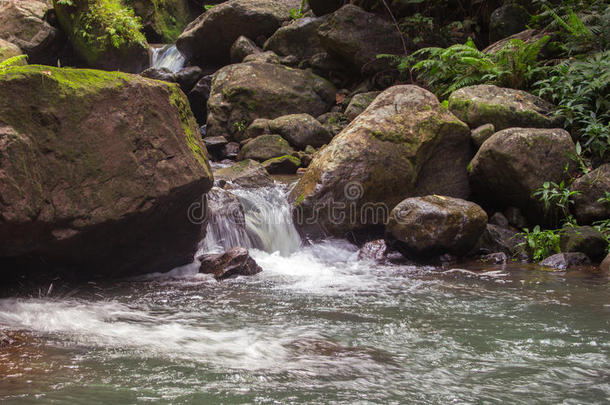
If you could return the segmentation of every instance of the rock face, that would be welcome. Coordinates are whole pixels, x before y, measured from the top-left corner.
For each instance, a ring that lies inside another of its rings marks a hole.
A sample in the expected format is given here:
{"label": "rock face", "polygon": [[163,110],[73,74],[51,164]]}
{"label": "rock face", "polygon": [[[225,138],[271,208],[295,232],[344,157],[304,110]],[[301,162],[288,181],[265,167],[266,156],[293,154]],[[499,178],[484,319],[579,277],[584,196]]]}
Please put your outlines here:
{"label": "rock face", "polygon": [[487,224],[485,231],[483,233],[477,242],[472,252],[474,254],[483,254],[483,255],[502,252],[509,256],[516,256],[518,253],[518,244],[524,241],[522,238],[517,236],[517,232],[514,230],[493,224]]}
{"label": "rock face", "polygon": [[53,0],[54,5],[58,20],[63,30],[67,35],[77,53],[86,61],[89,67],[107,70],[118,70],[133,73],[138,73],[149,67],[149,48],[145,37],[135,26],[138,20],[130,8],[125,7],[119,12],[108,12],[109,5],[102,0],[92,0],[80,2],[73,2],[74,6]]}
{"label": "rock face", "polygon": [[194,21],[188,25],[178,39],[176,44],[181,53],[201,66],[208,65],[227,65],[230,61],[230,49],[237,38],[242,35],[248,38],[255,39],[261,35],[267,37],[274,33],[282,23],[290,18],[290,10],[299,6],[299,0],[284,0],[280,1],[266,0],[232,0],[216,5],[201,15]]}
{"label": "rock face", "polygon": [[298,149],[303,150],[308,146],[318,148],[328,143],[332,140],[333,136],[321,123],[311,116],[307,114],[294,114],[277,118],[268,122],[270,132],[280,135],[292,145]]}
{"label": "rock face", "polygon": [[520,32],[525,29],[530,19],[529,13],[521,6],[517,4],[511,4],[509,3],[497,9],[491,14],[490,21],[490,31],[489,38],[490,42],[494,42]]}
{"label": "rock face", "polygon": [[493,124],[496,131],[513,127],[536,128],[550,128],[560,126],[556,118],[552,117],[554,106],[542,99],[524,91],[497,87],[492,85],[476,85],[457,90],[449,98],[449,108],[453,114],[466,123],[473,129],[486,124]]}
{"label": "rock face", "polygon": [[257,118],[267,118],[271,119],[294,113],[306,113],[313,116],[318,116],[330,109],[335,100],[335,88],[327,81],[307,71],[289,68],[278,64],[258,63],[245,63],[227,66],[219,70],[214,76],[208,104],[208,134],[213,135],[221,135],[231,139],[246,139],[240,135]]}
{"label": "rock face", "polygon": [[398,204],[392,211],[386,229],[386,238],[392,246],[408,257],[422,258],[448,253],[458,256],[464,256],[473,248],[485,229],[487,222],[487,215],[483,209],[474,203],[455,198],[434,195],[407,199]]}
{"label": "rock face", "polygon": [[35,0],[0,0],[0,39],[8,41],[22,49],[29,57],[31,63],[45,63],[53,65],[57,63],[56,54],[62,44],[60,32],[44,20],[45,14],[50,8],[47,2]]}
{"label": "rock face", "polygon": [[360,71],[375,71],[379,63],[383,64],[382,60],[377,60],[377,54],[401,54],[403,50],[400,37],[392,23],[374,14],[369,13],[354,5],[346,5],[327,17],[325,21],[318,29],[321,45],[331,54],[337,56],[349,63],[352,67]]}
{"label": "rock face", "polygon": [[344,0],[308,0],[309,5],[311,9],[315,15],[320,16],[330,13],[337,10],[344,4]]}
{"label": "rock face", "polygon": [[354,96],[348,105],[345,111],[345,115],[349,121],[353,121],[356,117],[366,109],[381,92],[374,91],[372,92],[361,93]]}
{"label": "rock face", "polygon": [[10,58],[16,56],[23,54],[23,53],[19,47],[7,41],[0,39],[0,62]]}
{"label": "rock face", "polygon": [[259,161],[265,161],[269,159],[292,154],[294,151],[285,139],[278,135],[262,135],[253,139],[242,147],[238,156],[238,160],[251,159]]}
{"label": "rock face", "polygon": [[[377,97],[373,103],[325,147],[316,154],[306,173],[291,192],[291,196],[302,219],[316,217],[316,223],[331,233],[341,235],[347,232],[384,224],[392,207],[407,197],[441,193],[446,195],[466,198],[469,194],[466,166],[470,156],[470,132],[467,126],[441,106],[433,94],[419,87],[407,85],[389,88]],[[344,207],[337,212],[331,212],[337,203]],[[335,218],[341,211],[348,219]]]}
{"label": "rock face", "polygon": [[280,28],[268,39],[264,46],[264,50],[270,50],[281,56],[295,55],[299,60],[307,59],[322,51],[319,38],[316,31],[325,19],[320,18],[304,17]]}
{"label": "rock face", "polygon": [[253,41],[248,38],[244,36],[240,36],[236,40],[231,47],[230,51],[230,55],[231,63],[241,63],[245,57],[253,54],[260,53],[261,49]]}
{"label": "rock face", "polygon": [[31,65],[6,69],[0,73],[0,153],[0,259],[3,272],[37,271],[49,275],[56,273],[84,278],[96,275],[117,276],[168,270],[191,261],[201,235],[201,225],[189,220],[190,204],[201,202],[202,195],[211,188],[212,180],[205,149],[200,140],[197,125],[188,106],[188,102],[177,86],[126,74]]}
{"label": "rock face", "polygon": [[580,226],[582,227],[567,228],[561,236],[560,242],[561,252],[581,252],[585,254],[594,261],[599,262],[605,257],[606,253],[607,243],[602,234],[590,226]]}
{"label": "rock face", "polygon": [[520,208],[526,216],[530,217],[534,223],[539,223],[541,211],[540,204],[530,195],[546,181],[560,182],[568,177],[564,169],[570,161],[570,156],[575,153],[575,146],[568,132],[561,129],[510,128],[496,133],[483,144],[469,166],[471,183],[473,189],[480,199],[489,205],[501,207],[512,206]]}
{"label": "rock face", "polygon": [[278,157],[267,160],[262,164],[266,171],[270,174],[294,174],[301,165],[301,161],[298,157],[287,155]]}
{"label": "rock face", "polygon": [[214,172],[214,176],[216,180],[231,182],[243,187],[248,188],[263,187],[272,185],[273,181],[260,163],[253,160],[244,160],[229,167],[220,169]]}
{"label": "rock face", "polygon": [[610,202],[597,201],[605,197],[606,193],[610,193],[610,164],[605,164],[572,182],[571,191],[579,191],[582,194],[574,196],[574,201],[573,212],[579,224],[589,224],[595,221],[602,220],[610,218]]}
{"label": "rock face", "polygon": [[589,258],[583,253],[577,252],[572,253],[559,253],[551,256],[547,258],[540,262],[540,266],[552,268],[556,270],[566,270],[573,267],[577,266],[590,265],[591,263]]}
{"label": "rock face", "polygon": [[496,132],[494,126],[491,124],[485,124],[475,129],[471,132],[471,136],[474,144],[478,148],[488,139]]}
{"label": "rock face", "polygon": [[124,0],[125,4],[133,8],[136,15],[140,17],[142,22],[144,32],[149,42],[154,43],[174,43],[185,27],[194,17],[191,12],[189,5],[189,0],[165,0],[161,1],[139,0]]}
{"label": "rock face", "polygon": [[201,262],[200,273],[213,274],[217,281],[221,281],[230,278],[234,278],[240,276],[251,276],[259,273],[263,271],[261,267],[251,258],[247,249],[242,247],[235,247],[223,254],[217,254],[203,255],[198,258]]}

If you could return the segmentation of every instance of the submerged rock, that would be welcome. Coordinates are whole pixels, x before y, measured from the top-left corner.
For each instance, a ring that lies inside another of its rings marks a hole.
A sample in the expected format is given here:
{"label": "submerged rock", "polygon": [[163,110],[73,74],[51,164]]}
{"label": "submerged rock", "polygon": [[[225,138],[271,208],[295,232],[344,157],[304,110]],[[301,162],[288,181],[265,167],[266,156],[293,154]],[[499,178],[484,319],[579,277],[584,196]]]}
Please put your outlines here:
{"label": "submerged rock", "polygon": [[397,205],[391,212],[386,229],[386,238],[392,246],[408,257],[417,258],[426,258],[448,253],[457,256],[464,256],[470,252],[485,229],[487,222],[487,215],[479,206],[474,203],[455,198],[433,195],[421,197],[408,198]]}
{"label": "submerged rock", "polygon": [[250,255],[247,249],[242,247],[235,247],[222,254],[209,254],[198,257],[198,259],[201,263],[200,269],[200,273],[213,274],[216,280],[220,281],[241,276],[253,276],[263,271]]}
{"label": "submerged rock", "polygon": [[507,263],[508,259],[508,256],[503,252],[497,252],[499,253],[494,253],[483,256],[480,260],[481,261],[485,263],[498,264],[503,264]]}
{"label": "submerged rock", "polygon": [[492,124],[497,131],[513,127],[536,128],[549,128],[561,126],[557,118],[553,116],[555,106],[542,99],[524,91],[499,87],[492,85],[477,85],[462,88],[454,92],[449,98],[449,108],[458,118],[466,123],[472,128],[476,128],[486,124]]}
{"label": "submerged rock", "polygon": [[272,185],[273,181],[261,164],[253,160],[246,159],[229,167],[216,170],[213,177],[217,180],[221,180],[234,183],[242,187],[249,188],[264,187]]}
{"label": "submerged rock", "polygon": [[384,261],[388,252],[388,247],[384,239],[380,239],[378,240],[370,241],[365,243],[360,249],[358,253],[358,260],[371,260],[375,261],[380,262]]}
{"label": "submerged rock", "polygon": [[308,146],[318,148],[328,143],[332,140],[333,136],[322,124],[313,117],[307,114],[293,114],[277,118],[268,122],[270,132],[278,134],[288,141],[290,144],[298,149],[303,150]]}
{"label": "submerged rock", "polygon": [[176,44],[181,53],[201,66],[212,65],[222,66],[230,63],[230,49],[234,42],[241,36],[254,39],[260,36],[268,37],[272,34],[281,26],[282,22],[290,19],[290,10],[299,7],[299,0],[284,0],[280,1],[268,0],[232,0],[216,5],[201,15],[194,21],[188,25],[178,39]]}
{"label": "submerged rock", "polygon": [[317,153],[307,171],[290,194],[304,226],[307,218],[313,219],[329,233],[341,236],[347,232],[385,224],[391,208],[407,197],[440,193],[456,197],[467,197],[469,193],[466,166],[470,156],[470,132],[467,126],[442,107],[433,94],[419,87],[406,85],[393,87],[385,91],[343,131]]}
{"label": "submerged rock", "polygon": [[128,74],[33,65],[9,68],[0,72],[0,160],[0,257],[2,272],[41,272],[49,276],[58,273],[83,278],[99,275],[114,276],[165,271],[190,262],[201,237],[201,225],[188,216],[190,206],[201,202],[202,196],[211,187],[212,177],[205,148],[201,142],[197,125],[190,111],[187,100],[177,86]]}
{"label": "submerged rock", "polygon": [[260,63],[244,63],[224,67],[215,73],[208,103],[208,134],[213,135],[222,135],[234,140],[246,139],[241,135],[256,118],[265,118],[272,119],[289,114],[302,113],[317,116],[327,111],[335,101],[335,88],[331,83],[307,71],[289,68],[278,64]]}
{"label": "submerged rock", "polygon": [[610,164],[605,164],[575,180],[569,190],[578,192],[581,194],[573,196],[574,200],[573,212],[579,224],[590,224],[593,222],[610,218],[610,201],[602,201],[606,197],[606,193],[610,193]]}
{"label": "submerged rock", "polygon": [[540,266],[552,268],[558,270],[567,270],[573,267],[586,265],[590,265],[591,263],[590,259],[588,258],[586,254],[578,252],[572,252],[570,253],[559,253],[551,256],[547,258],[540,262]]}
{"label": "submerged rock", "polygon": [[499,207],[514,206],[519,208],[536,223],[540,223],[541,209],[540,202],[531,195],[547,181],[559,182],[569,178],[564,168],[571,162],[570,157],[575,154],[576,149],[569,133],[562,129],[511,128],[496,133],[483,144],[469,166],[471,184],[479,199],[490,205]]}

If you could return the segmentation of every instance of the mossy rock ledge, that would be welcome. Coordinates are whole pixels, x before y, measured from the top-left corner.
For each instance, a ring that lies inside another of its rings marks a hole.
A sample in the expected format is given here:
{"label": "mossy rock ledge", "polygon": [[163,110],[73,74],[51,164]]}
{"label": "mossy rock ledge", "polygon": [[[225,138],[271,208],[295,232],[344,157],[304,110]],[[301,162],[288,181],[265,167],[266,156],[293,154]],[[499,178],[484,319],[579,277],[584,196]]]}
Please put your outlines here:
{"label": "mossy rock ledge", "polygon": [[0,70],[0,173],[0,272],[5,280],[31,273],[51,277],[58,275],[84,279],[99,276],[120,276],[170,270],[174,267],[191,262],[201,235],[202,226],[189,220],[189,206],[199,202],[212,185],[212,177],[205,148],[199,138],[197,125],[183,93],[174,85],[124,73],[30,65]]}
{"label": "mossy rock ledge", "polygon": [[[383,227],[392,208],[405,198],[433,194],[441,194],[454,197],[465,198],[470,195],[466,167],[471,155],[470,142],[470,132],[467,126],[442,106],[433,94],[417,86],[402,85],[389,88],[379,95],[372,104],[326,146],[317,153],[305,174],[292,190],[290,197],[294,201],[303,231],[312,233],[320,230],[338,236],[343,236],[354,231],[367,231],[375,227]],[[319,228],[308,230],[308,217]],[[343,208],[333,213],[331,208],[338,204]],[[341,218],[340,211],[347,217]]]}

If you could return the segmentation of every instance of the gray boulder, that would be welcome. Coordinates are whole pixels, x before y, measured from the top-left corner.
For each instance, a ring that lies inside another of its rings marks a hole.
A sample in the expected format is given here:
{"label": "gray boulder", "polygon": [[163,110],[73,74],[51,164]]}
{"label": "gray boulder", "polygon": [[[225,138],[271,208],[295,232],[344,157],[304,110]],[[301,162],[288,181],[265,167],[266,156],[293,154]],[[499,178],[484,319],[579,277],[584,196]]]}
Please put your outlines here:
{"label": "gray boulder", "polygon": [[574,252],[570,253],[559,253],[548,257],[539,263],[541,266],[550,268],[562,271],[567,270],[573,267],[579,266],[590,265],[591,263],[590,259],[588,258],[586,254],[579,252]]}
{"label": "gray boulder", "polygon": [[333,136],[321,123],[311,116],[307,114],[293,114],[280,117],[268,122],[271,133],[279,134],[293,146],[298,149],[303,150],[308,146],[318,148],[328,143],[332,140]]}

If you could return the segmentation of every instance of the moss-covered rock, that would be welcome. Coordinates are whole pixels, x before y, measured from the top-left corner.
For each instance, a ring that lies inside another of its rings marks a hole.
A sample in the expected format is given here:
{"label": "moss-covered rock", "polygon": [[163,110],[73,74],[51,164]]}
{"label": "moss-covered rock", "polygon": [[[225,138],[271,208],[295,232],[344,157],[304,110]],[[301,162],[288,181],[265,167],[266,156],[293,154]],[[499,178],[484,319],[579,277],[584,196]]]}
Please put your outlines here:
{"label": "moss-covered rock", "polygon": [[349,121],[353,120],[369,106],[373,101],[380,93],[379,91],[374,91],[372,92],[360,93],[353,96],[345,111],[345,115]]}
{"label": "moss-covered rock", "polygon": [[189,22],[191,22],[195,17],[190,9],[188,0],[124,0],[126,4],[133,8],[136,15],[141,18],[144,32],[148,41],[152,43],[174,43],[180,35]]}
{"label": "moss-covered rock", "polygon": [[291,114],[274,119],[268,122],[271,133],[279,134],[293,146],[298,149],[303,150],[308,146],[318,148],[328,143],[332,140],[333,136],[321,123],[311,116],[307,114]]}
{"label": "moss-covered rock", "polygon": [[560,238],[560,246],[562,252],[582,252],[595,262],[601,262],[606,255],[606,251],[608,244],[602,234],[591,226],[580,226],[576,227],[570,227],[565,229]]}
{"label": "moss-covered rock", "polygon": [[406,199],[397,205],[391,212],[386,229],[386,237],[390,245],[400,251],[407,257],[422,258],[448,253],[458,256],[465,256],[473,248],[487,226],[487,215],[481,207],[474,203],[456,198],[434,195],[427,196]]}
{"label": "moss-covered rock", "polygon": [[486,124],[493,124],[497,131],[512,127],[535,128],[551,128],[559,126],[560,122],[553,115],[556,107],[542,99],[524,91],[499,87],[492,85],[477,85],[475,86],[465,87],[454,92],[449,99],[449,109],[461,120],[465,122],[473,129]]}
{"label": "moss-covered rock", "polygon": [[17,46],[10,42],[0,39],[0,62],[13,57],[23,54],[22,50]]}
{"label": "moss-covered rock", "polygon": [[145,69],[149,64],[148,44],[145,37],[141,31],[142,26],[132,9],[126,6],[119,0],[73,0],[71,5],[53,0],[54,7],[60,24],[69,37],[75,49],[87,63],[91,67],[107,70],[118,70],[127,72],[138,73]]}
{"label": "moss-covered rock", "polygon": [[301,165],[301,161],[298,157],[290,155],[285,155],[266,160],[261,164],[269,174],[294,174]]}
{"label": "moss-covered rock", "polygon": [[278,64],[260,63],[244,63],[224,67],[215,73],[208,103],[208,134],[225,136],[229,139],[244,139],[243,133],[256,118],[266,118],[271,119],[294,113],[307,113],[315,117],[327,111],[335,100],[335,88],[327,81],[307,71],[289,68]]}
{"label": "moss-covered rock", "polygon": [[[466,166],[470,158],[470,132],[467,126],[444,108],[433,94],[417,86],[396,86],[388,89],[378,96],[373,103],[325,147],[317,153],[307,171],[292,191],[291,197],[303,214],[301,218],[316,217],[316,223],[337,236],[353,230],[361,230],[375,225],[379,226],[384,224],[392,207],[407,197],[432,194],[441,194],[463,198],[469,194]],[[336,220],[330,209],[337,203],[355,214],[352,219]]]}
{"label": "moss-covered rock", "polygon": [[230,51],[230,55],[231,63],[241,63],[247,56],[258,53],[263,51],[257,46],[255,42],[248,38],[244,36],[239,36],[235,41],[231,47]]}
{"label": "moss-covered rock", "polygon": [[191,261],[201,234],[201,226],[192,222],[187,214],[190,205],[201,201],[201,196],[211,187],[212,179],[205,148],[200,141],[198,128],[185,97],[178,86],[122,73],[31,65],[0,70],[0,190],[0,261],[3,272],[39,271],[51,276],[56,272],[85,278],[100,274],[114,276],[167,270]]}
{"label": "moss-covered rock", "polygon": [[290,9],[299,7],[300,0],[285,0],[281,1],[269,0],[230,0],[221,4],[216,5],[201,15],[187,27],[177,40],[177,47],[185,56],[201,65],[217,65],[221,66],[230,63],[230,49],[236,39],[242,35],[251,39],[256,39],[260,36],[268,37],[272,34],[281,26],[282,22],[290,19]]}
{"label": "moss-covered rock", "polygon": [[269,159],[286,155],[291,155],[294,151],[286,140],[278,135],[262,135],[253,139],[244,145],[240,151],[238,158],[240,160],[247,159],[251,159],[259,161],[265,161]]}
{"label": "moss-covered rock", "polygon": [[286,56],[293,55],[299,60],[304,60],[310,58],[315,54],[323,51],[317,34],[317,30],[324,20],[323,18],[319,18],[305,17],[294,21],[278,29],[267,41],[264,45],[264,50],[270,50],[281,56]]}
{"label": "moss-covered rock", "polygon": [[260,163],[249,159],[241,161],[229,167],[219,169],[214,172],[214,176],[217,181],[224,181],[233,183],[246,188],[251,188],[264,187],[272,185],[273,181],[267,172]]}
{"label": "moss-covered rock", "polygon": [[511,128],[496,133],[484,142],[469,166],[471,183],[479,199],[485,204],[500,207],[518,206],[534,223],[542,223],[542,215],[540,203],[530,195],[547,181],[559,182],[568,178],[571,171],[566,172],[565,167],[571,163],[570,157],[576,150],[569,133],[561,129]]}
{"label": "moss-covered rock", "polygon": [[579,224],[590,224],[596,221],[602,220],[610,218],[610,202],[603,200],[607,193],[610,193],[610,164],[604,164],[591,172],[575,180],[571,186],[571,191],[575,191],[580,194],[574,196],[574,201],[573,212]]}
{"label": "moss-covered rock", "polygon": [[[28,55],[32,63],[41,63],[55,65],[57,61],[57,54],[63,44],[62,37],[57,29],[45,21],[45,16],[50,7],[46,1],[32,0],[1,0],[0,5],[0,39],[11,42]],[[4,46],[0,44],[0,48]]]}

